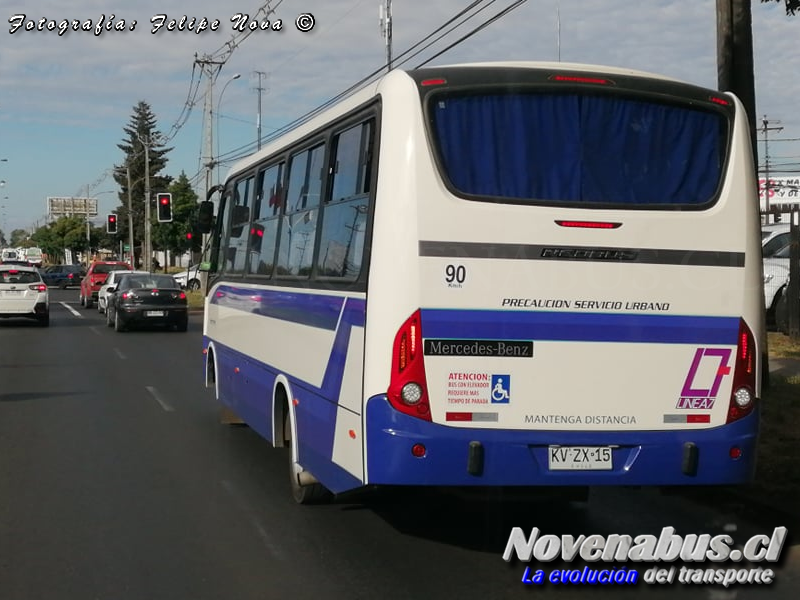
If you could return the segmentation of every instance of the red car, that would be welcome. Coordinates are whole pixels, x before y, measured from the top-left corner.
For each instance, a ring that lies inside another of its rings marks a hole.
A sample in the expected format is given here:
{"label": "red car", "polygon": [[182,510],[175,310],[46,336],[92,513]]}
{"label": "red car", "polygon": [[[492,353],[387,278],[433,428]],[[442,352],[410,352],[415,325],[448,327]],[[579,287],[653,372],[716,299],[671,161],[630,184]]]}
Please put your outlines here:
{"label": "red car", "polygon": [[85,277],[82,279],[80,287],[80,303],[82,307],[91,308],[97,299],[99,290],[106,280],[109,273],[116,270],[132,270],[131,265],[125,262],[113,261],[98,261],[92,263]]}

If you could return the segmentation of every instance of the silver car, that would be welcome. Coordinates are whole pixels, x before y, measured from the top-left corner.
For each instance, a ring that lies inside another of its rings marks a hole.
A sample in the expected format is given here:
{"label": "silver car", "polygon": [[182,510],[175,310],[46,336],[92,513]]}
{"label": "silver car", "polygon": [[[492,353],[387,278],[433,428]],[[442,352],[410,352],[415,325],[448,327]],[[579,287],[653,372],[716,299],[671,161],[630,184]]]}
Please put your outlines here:
{"label": "silver car", "polygon": [[0,266],[0,318],[24,318],[35,319],[43,327],[49,326],[49,298],[48,289],[37,269],[33,267],[5,264]]}

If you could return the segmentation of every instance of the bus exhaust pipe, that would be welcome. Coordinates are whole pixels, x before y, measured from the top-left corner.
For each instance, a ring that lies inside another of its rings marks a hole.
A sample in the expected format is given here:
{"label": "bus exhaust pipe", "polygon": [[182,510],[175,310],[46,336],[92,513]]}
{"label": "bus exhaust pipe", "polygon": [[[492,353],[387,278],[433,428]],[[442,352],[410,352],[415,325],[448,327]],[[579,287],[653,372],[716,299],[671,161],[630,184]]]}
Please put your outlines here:
{"label": "bus exhaust pipe", "polygon": [[301,486],[307,486],[312,485],[318,483],[318,481],[312,474],[307,471],[301,471],[296,474],[298,482]]}

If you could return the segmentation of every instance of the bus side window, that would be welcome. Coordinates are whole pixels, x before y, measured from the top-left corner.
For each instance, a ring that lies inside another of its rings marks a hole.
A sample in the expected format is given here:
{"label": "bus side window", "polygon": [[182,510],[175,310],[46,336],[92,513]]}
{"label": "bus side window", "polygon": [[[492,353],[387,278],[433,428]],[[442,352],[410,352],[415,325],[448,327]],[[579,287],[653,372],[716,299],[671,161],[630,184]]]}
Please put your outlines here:
{"label": "bus side window", "polygon": [[247,236],[244,232],[249,231],[250,211],[250,201],[254,186],[254,176],[237,181],[234,188],[233,205],[231,209],[231,221],[230,234],[225,258],[226,262],[225,271],[230,274],[242,274],[245,270],[247,255]]}
{"label": "bus side window", "polygon": [[310,277],[315,247],[315,241],[319,210],[320,195],[322,186],[321,174],[325,151],[325,144],[321,144],[295,154],[291,157],[286,195],[287,199],[286,212],[282,220],[277,263],[277,274],[281,275]]}
{"label": "bus side window", "polygon": [[366,238],[367,215],[369,211],[370,185],[369,174],[371,170],[370,159],[373,134],[372,121],[368,121],[345,130],[335,137],[335,170],[333,174],[330,199],[325,206],[322,218],[322,230],[317,267],[317,276],[352,281],[358,279],[361,269]]}
{"label": "bus side window", "polygon": [[268,167],[259,174],[259,194],[260,200],[253,214],[253,222],[250,228],[249,237],[249,273],[268,276],[272,274],[275,258],[277,235],[282,203],[282,182],[284,170],[284,163],[282,162]]}

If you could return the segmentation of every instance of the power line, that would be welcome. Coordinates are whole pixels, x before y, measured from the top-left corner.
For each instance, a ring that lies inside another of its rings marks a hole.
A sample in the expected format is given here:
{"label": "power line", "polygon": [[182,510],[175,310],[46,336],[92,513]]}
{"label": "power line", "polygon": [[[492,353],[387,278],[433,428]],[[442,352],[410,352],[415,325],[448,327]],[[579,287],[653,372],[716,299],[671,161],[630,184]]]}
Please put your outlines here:
{"label": "power line", "polygon": [[[463,25],[498,0],[490,0],[486,6],[476,9],[487,0],[476,0],[470,4],[398,56],[394,58],[395,66],[400,66],[408,62],[443,37]],[[264,141],[270,141],[307,121],[345,97],[377,80],[388,65],[381,66],[327,101],[303,115],[295,119],[266,137]],[[437,57],[446,51],[450,49],[523,4],[527,0],[516,0],[514,3],[485,21],[455,43],[450,45],[444,51],[437,53]],[[253,144],[247,144],[229,151],[216,159],[224,162],[237,160],[252,153],[254,149]],[[457,21],[457,24],[438,37],[435,36]],[[429,40],[435,37],[434,41],[426,45]]]}

